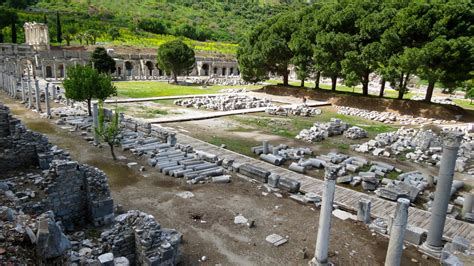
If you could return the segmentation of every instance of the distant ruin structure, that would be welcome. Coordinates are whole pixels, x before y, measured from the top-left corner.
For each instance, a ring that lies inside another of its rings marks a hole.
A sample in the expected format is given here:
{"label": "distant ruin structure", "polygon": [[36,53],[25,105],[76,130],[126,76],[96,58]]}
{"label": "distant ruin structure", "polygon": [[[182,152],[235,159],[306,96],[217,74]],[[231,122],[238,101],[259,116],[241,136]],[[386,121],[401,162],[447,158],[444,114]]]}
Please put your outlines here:
{"label": "distant ruin structure", "polygon": [[47,24],[32,22],[26,22],[23,27],[24,27],[25,37],[25,44],[30,45],[36,50],[49,50],[49,33]]}

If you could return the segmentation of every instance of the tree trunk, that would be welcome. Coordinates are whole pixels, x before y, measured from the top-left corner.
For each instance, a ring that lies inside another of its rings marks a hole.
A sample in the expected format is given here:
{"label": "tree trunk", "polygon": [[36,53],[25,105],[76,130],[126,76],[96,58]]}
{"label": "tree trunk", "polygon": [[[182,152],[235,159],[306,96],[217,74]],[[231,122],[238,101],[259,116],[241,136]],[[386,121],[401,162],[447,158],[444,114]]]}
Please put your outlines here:
{"label": "tree trunk", "polygon": [[116,160],[116,156],[114,152],[114,148],[113,144],[109,143],[108,144],[110,148],[111,154],[113,158],[113,160]]}
{"label": "tree trunk", "polygon": [[283,84],[284,86],[288,86],[289,82],[288,84],[288,74],[287,71],[284,75],[283,73]]}
{"label": "tree trunk", "polygon": [[3,43],[4,41],[4,37],[2,33],[0,33],[0,43]]}
{"label": "tree trunk", "polygon": [[401,73],[399,88],[398,99],[401,99],[399,100],[403,99],[404,91],[403,85],[404,77],[404,73]]}
{"label": "tree trunk", "polygon": [[332,76],[331,79],[332,83],[331,88],[332,91],[336,91],[337,81],[337,76]]}
{"label": "tree trunk", "polygon": [[371,72],[367,71],[366,72],[363,77],[362,82],[363,87],[362,85],[362,87],[363,95],[366,96],[368,95],[369,78],[370,73]]}
{"label": "tree trunk", "polygon": [[433,93],[435,84],[435,80],[429,80],[429,81],[425,97],[425,102],[431,102],[431,100]]}
{"label": "tree trunk", "polygon": [[87,99],[88,112],[89,116],[92,116],[91,105],[91,99]]}
{"label": "tree trunk", "polygon": [[67,46],[70,46],[70,40],[68,39],[65,41],[67,42]]}
{"label": "tree trunk", "polygon": [[305,81],[303,78],[301,81],[300,87],[304,87],[305,85]]}
{"label": "tree trunk", "polygon": [[319,89],[320,75],[321,74],[320,71],[317,71],[315,79],[315,89]]}
{"label": "tree trunk", "polygon": [[379,97],[383,97],[384,95],[385,83],[386,83],[385,79],[382,79],[381,84]]}
{"label": "tree trunk", "polygon": [[174,83],[177,84],[178,84],[178,78],[176,73],[174,72],[173,71],[173,75]]}

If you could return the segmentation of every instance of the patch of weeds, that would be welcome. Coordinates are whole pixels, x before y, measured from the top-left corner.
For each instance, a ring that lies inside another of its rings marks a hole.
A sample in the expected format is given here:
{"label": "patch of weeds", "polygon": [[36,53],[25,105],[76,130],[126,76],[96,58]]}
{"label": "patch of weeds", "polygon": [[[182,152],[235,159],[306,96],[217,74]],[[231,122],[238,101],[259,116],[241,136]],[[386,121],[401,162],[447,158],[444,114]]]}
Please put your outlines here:
{"label": "patch of weeds", "polygon": [[395,171],[391,171],[391,173],[390,171],[386,177],[387,178],[394,180],[396,180],[398,177],[399,175],[400,174]]}
{"label": "patch of weeds", "polygon": [[359,172],[368,172],[370,170],[371,166],[369,165],[365,165],[359,169]]}
{"label": "patch of weeds", "polygon": [[101,232],[96,228],[89,228],[85,230],[85,237],[88,238],[100,238]]}
{"label": "patch of weeds", "polygon": [[226,147],[225,148],[232,151],[249,156],[250,157],[256,157],[254,156],[256,155],[251,152],[251,148],[258,145],[258,144],[253,141],[250,141],[245,139],[225,137],[211,136],[200,136],[199,138],[209,143],[217,146],[221,146],[223,143]]}

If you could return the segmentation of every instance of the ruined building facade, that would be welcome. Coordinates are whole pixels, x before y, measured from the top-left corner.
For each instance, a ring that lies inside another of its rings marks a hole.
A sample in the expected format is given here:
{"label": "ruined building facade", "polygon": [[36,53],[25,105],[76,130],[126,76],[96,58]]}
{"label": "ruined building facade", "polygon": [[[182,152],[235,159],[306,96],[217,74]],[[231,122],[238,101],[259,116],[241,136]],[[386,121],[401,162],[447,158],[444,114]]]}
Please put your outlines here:
{"label": "ruined building facade", "polygon": [[[15,73],[16,76],[27,75],[55,80],[62,79],[67,76],[67,67],[79,64],[82,65],[89,63],[92,52],[84,47],[70,47],[66,48],[50,46],[47,25],[40,23],[32,22],[34,23],[24,23],[26,44],[0,44],[0,65],[5,66],[5,69],[0,69],[0,71],[6,71],[10,74]],[[116,67],[115,71],[112,75],[115,80],[154,80],[167,78],[166,73],[157,67],[156,53],[156,49],[132,49],[126,50],[118,48],[118,50],[108,49],[108,53],[116,61]],[[187,76],[206,78],[239,78],[240,76],[237,60],[233,58],[213,57],[208,57],[196,56],[196,63],[192,70]]]}

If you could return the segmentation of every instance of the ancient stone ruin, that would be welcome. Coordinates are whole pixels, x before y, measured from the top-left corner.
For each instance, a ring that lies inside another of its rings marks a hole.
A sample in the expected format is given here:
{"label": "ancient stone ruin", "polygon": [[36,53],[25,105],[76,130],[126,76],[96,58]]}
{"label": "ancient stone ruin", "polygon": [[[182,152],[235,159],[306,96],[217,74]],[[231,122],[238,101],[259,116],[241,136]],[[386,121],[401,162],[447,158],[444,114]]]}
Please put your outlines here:
{"label": "ancient stone ruin", "polygon": [[[0,222],[4,241],[0,243],[0,261],[14,264],[63,265],[176,265],[179,259],[179,245],[181,241],[181,234],[174,230],[161,228],[159,224],[152,216],[135,210],[115,217],[113,200],[110,193],[107,176],[99,169],[70,160],[68,153],[50,144],[45,136],[28,130],[16,119],[12,117],[8,108],[0,103],[0,171],[4,176],[0,183]],[[83,231],[91,229],[98,230],[106,229],[100,238],[87,234]]]}

